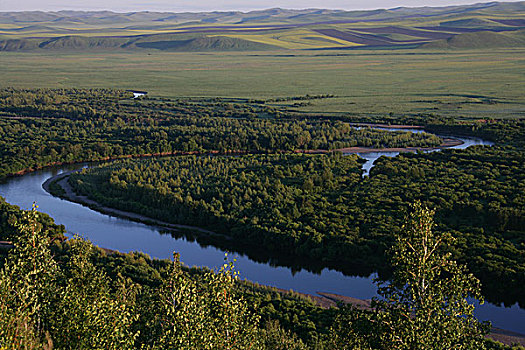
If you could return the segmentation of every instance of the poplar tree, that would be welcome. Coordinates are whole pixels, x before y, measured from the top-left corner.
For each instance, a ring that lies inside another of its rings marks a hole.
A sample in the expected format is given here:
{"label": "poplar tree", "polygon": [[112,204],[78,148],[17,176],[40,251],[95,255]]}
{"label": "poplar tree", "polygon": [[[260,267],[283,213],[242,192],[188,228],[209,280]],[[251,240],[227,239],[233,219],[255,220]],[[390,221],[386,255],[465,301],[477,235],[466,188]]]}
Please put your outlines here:
{"label": "poplar tree", "polygon": [[379,333],[381,347],[391,349],[484,349],[483,335],[490,329],[488,323],[481,323],[473,316],[474,306],[466,298],[476,298],[483,304],[483,298],[480,292],[480,283],[464,266],[459,264],[451,258],[451,253],[444,248],[453,242],[451,234],[435,232],[434,216],[435,212],[423,206],[420,202],[416,202],[409,213],[392,249],[392,264],[394,271],[390,284],[379,286],[378,293],[382,297],[373,301],[376,311],[376,323],[380,329]]}

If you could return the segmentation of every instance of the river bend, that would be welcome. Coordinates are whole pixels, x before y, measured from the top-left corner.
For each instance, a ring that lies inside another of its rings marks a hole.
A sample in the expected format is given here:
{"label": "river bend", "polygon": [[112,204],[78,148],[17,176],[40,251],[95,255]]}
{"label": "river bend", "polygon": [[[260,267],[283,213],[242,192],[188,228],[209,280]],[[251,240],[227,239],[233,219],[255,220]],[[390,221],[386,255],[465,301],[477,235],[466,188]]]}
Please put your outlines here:
{"label": "river bend", "polygon": [[[139,251],[146,253],[155,258],[171,258],[173,251],[179,252],[185,265],[190,266],[203,266],[214,268],[223,264],[224,252],[212,246],[202,246],[195,242],[183,238],[175,239],[170,235],[162,234],[160,228],[99,213],[81,205],[54,197],[43,190],[42,184],[48,179],[61,173],[83,167],[79,165],[50,168],[29,173],[19,177],[13,177],[0,184],[0,194],[9,203],[17,205],[24,209],[31,208],[33,201],[38,204],[39,210],[52,216],[56,223],[65,225],[68,236],[78,234],[92,241],[95,245],[124,252]],[[376,287],[373,283],[374,275],[367,277],[346,276],[337,271],[325,269],[318,274],[304,270],[293,271],[289,268],[266,263],[256,262],[240,254],[236,254],[236,267],[240,272],[241,277],[262,284],[315,295],[318,291],[340,294],[362,299],[369,299],[376,295]],[[509,308],[499,307],[488,303],[476,309],[476,314],[479,319],[492,321],[493,326],[525,334],[525,310],[519,308],[517,304]],[[400,152],[373,152],[358,154],[368,161],[363,166],[367,174],[375,160],[381,156],[395,156]],[[459,138],[465,143],[452,148],[465,148],[472,145],[492,145],[489,142],[473,138]],[[418,129],[413,129],[412,132],[423,132]]]}

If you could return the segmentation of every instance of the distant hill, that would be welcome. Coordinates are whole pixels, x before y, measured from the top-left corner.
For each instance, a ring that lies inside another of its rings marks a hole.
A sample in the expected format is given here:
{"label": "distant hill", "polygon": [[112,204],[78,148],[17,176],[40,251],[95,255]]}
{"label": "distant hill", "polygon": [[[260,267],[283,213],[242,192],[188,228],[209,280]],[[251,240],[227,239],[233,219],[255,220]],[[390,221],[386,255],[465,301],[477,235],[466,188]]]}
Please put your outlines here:
{"label": "distant hill", "polygon": [[33,50],[38,49],[38,43],[39,42],[30,40],[22,39],[9,39],[5,40],[0,40],[0,51],[18,51]]}
{"label": "distant hill", "polygon": [[278,47],[261,43],[254,42],[246,40],[221,36],[216,36],[212,37],[200,37],[184,40],[159,41],[134,43],[135,47],[146,48],[150,48],[169,51],[185,51],[189,52],[194,51],[253,51],[278,49]]}
{"label": "distant hill", "polygon": [[493,2],[459,6],[379,9],[367,11],[350,11],[319,9],[292,10],[276,8],[258,11],[242,12],[237,11],[190,13],[146,12],[117,13],[108,11],[0,12],[0,51],[52,50],[152,50],[185,51],[212,51],[290,49],[321,49],[444,48],[474,48],[522,46],[521,30],[525,29],[525,1],[508,3]]}
{"label": "distant hill", "polygon": [[436,48],[459,49],[493,48],[500,47],[525,47],[525,30],[519,30],[521,31],[510,33],[480,32],[459,34],[448,39],[440,40],[422,45],[423,48]]}
{"label": "distant hill", "polygon": [[133,23],[162,23],[181,24],[185,23],[218,24],[275,23],[306,24],[321,21],[354,20],[382,20],[389,20],[407,17],[436,17],[463,14],[507,14],[524,12],[525,2],[493,2],[470,5],[438,7],[417,7],[413,8],[403,7],[362,11],[351,11],[320,9],[308,9],[296,10],[276,8],[246,12],[239,11],[186,13],[154,12],[149,11],[125,13],[117,13],[109,11],[69,11],[47,12],[37,11],[15,12],[0,12],[0,24],[22,24],[47,23],[55,26],[65,24],[104,25],[108,24],[119,25]]}
{"label": "distant hill", "polygon": [[444,27],[467,28],[482,28],[499,27],[503,25],[501,23],[486,19],[480,18],[471,18],[467,19],[457,20],[452,21],[448,21],[440,23],[440,26]]}
{"label": "distant hill", "polygon": [[62,50],[67,49],[71,50],[86,49],[95,49],[118,48],[127,42],[126,38],[111,38],[91,37],[69,36],[64,37],[52,38],[39,43],[39,48],[46,49]]}
{"label": "distant hill", "polygon": [[54,50],[63,51],[82,50],[135,49],[153,49],[167,51],[189,51],[253,51],[278,49],[278,47],[261,43],[241,39],[219,36],[157,35],[140,37],[92,37],[70,36],[59,37],[47,39],[14,39],[0,40],[0,51]]}

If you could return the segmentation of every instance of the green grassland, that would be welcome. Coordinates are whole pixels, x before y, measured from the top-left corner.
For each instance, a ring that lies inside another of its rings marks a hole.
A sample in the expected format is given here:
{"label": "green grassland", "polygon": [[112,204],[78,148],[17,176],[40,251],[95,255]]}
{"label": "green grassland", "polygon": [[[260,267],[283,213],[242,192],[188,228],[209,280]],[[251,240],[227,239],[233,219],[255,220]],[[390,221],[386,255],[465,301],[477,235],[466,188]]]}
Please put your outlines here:
{"label": "green grassland", "polygon": [[393,50],[320,51],[192,52],[67,52],[3,52],[0,56],[1,73],[0,87],[33,88],[37,87],[66,88],[111,88],[144,90],[154,97],[206,96],[211,97],[230,97],[251,99],[330,94],[333,98],[302,101],[284,101],[272,103],[278,107],[285,105],[298,112],[337,116],[344,115],[357,116],[395,114],[393,115],[435,114],[455,117],[459,119],[510,118],[524,117],[525,113],[525,48],[508,49],[444,50]]}
{"label": "green grassland", "polygon": [[525,115],[525,78],[523,73],[525,52],[525,2],[493,3],[431,8],[401,8],[367,11],[303,10],[272,9],[252,12],[172,13],[141,12],[133,13],[91,12],[0,12],[0,87],[33,88],[37,87],[110,88],[144,90],[156,97],[223,97],[253,99],[271,99],[310,95],[333,95],[333,98],[301,101],[290,100],[273,103],[276,108],[286,107],[299,113],[338,116],[438,114],[462,119],[519,118]]}

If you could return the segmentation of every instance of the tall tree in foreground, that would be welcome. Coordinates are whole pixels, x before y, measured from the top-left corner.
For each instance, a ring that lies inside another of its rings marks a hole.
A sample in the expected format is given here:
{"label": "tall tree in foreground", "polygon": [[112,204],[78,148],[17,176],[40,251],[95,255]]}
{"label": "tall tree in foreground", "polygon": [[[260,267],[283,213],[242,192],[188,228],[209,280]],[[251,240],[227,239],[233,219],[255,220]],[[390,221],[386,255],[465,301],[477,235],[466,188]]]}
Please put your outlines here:
{"label": "tall tree in foreground", "polygon": [[49,238],[46,233],[42,232],[42,226],[38,221],[38,213],[34,204],[32,211],[23,212],[21,219],[14,225],[19,234],[15,235],[14,244],[15,248],[10,251],[8,259],[4,267],[0,271],[0,349],[19,349],[52,348],[50,337],[46,331],[50,320],[53,307],[51,303],[56,289],[55,277],[58,272],[58,268],[49,249]]}
{"label": "tall tree in foreground", "polygon": [[464,266],[458,265],[444,248],[453,240],[449,234],[439,234],[434,232],[433,211],[416,202],[406,220],[392,250],[392,262],[394,273],[391,283],[385,286],[381,285],[378,291],[382,298],[374,300],[376,311],[375,320],[380,328],[378,343],[381,347],[391,349],[484,349],[483,335],[487,333],[489,328],[488,324],[478,322],[473,315],[474,305],[468,303],[467,298],[471,297],[483,301],[480,291],[480,283]]}
{"label": "tall tree in foreground", "polygon": [[235,283],[238,274],[234,269],[233,263],[225,263],[218,272],[205,272],[200,281],[193,281],[183,274],[178,254],[174,254],[174,260],[164,284],[159,290],[156,299],[156,310],[149,310],[145,313],[153,320],[153,326],[160,329],[151,329],[151,322],[148,327],[150,335],[156,333],[161,334],[154,341],[152,349],[225,349],[233,350],[244,349],[261,349],[259,342],[259,329],[260,317],[248,310],[248,305],[241,296],[235,294]]}

